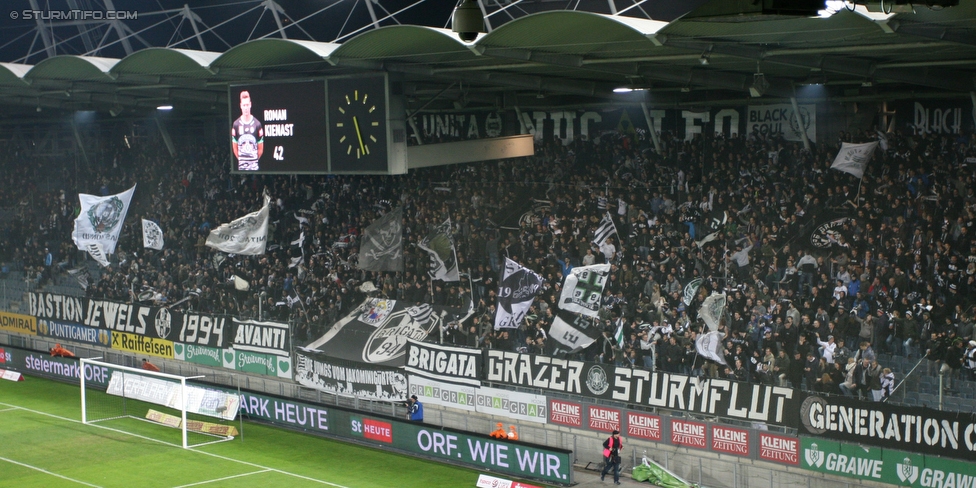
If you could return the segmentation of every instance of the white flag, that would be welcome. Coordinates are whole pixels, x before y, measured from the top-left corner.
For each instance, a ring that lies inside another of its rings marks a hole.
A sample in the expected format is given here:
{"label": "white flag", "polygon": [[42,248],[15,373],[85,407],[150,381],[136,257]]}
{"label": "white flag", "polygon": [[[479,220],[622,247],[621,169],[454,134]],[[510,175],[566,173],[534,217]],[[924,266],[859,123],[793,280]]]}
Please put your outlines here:
{"label": "white flag", "polygon": [[723,292],[722,294],[712,294],[704,300],[699,311],[699,316],[708,326],[710,331],[717,331],[726,305],[727,297]]}
{"label": "white flag", "polygon": [[597,265],[574,267],[566,278],[559,300],[560,309],[593,317],[597,316],[600,308],[602,295],[610,270],[610,264],[599,264]]}
{"label": "white flag", "polygon": [[249,282],[237,275],[235,275],[230,279],[233,281],[235,289],[241,291],[249,291]]}
{"label": "white flag", "polygon": [[206,245],[223,252],[245,255],[261,255],[266,252],[270,197],[266,194],[264,198],[264,204],[260,210],[248,214],[229,223],[221,225],[210,233],[206,241]]}
{"label": "white flag", "polygon": [[162,250],[164,246],[164,238],[163,233],[159,225],[152,221],[144,219],[142,219],[142,224],[144,247],[158,250]]}
{"label": "white flag", "polygon": [[861,144],[851,144],[844,142],[830,168],[852,174],[858,178],[862,178],[865,169],[872,156],[875,149],[878,145],[878,142],[874,142]]}
{"label": "white flag", "polygon": [[81,208],[79,216],[75,219],[72,239],[79,250],[89,251],[89,244],[98,244],[100,253],[109,254],[114,254],[119,235],[136,186],[119,194],[102,197],[86,194],[79,194]]}
{"label": "white flag", "polygon": [[698,353],[706,358],[719,363],[723,365],[727,365],[724,354],[724,348],[722,342],[723,336],[722,332],[714,331],[699,335],[696,341],[696,349]]}

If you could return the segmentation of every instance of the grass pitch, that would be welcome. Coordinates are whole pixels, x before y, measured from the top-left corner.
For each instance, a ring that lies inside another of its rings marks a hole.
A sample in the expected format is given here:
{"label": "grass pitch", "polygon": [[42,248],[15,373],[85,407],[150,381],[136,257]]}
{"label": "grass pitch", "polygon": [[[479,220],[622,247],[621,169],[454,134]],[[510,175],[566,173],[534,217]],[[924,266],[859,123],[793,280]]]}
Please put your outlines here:
{"label": "grass pitch", "polygon": [[79,387],[32,377],[20,382],[0,381],[0,485],[22,488],[83,487],[223,487],[246,488],[252,487],[451,488],[474,485],[479,474],[475,471],[417,459],[384,451],[249,422],[245,423],[244,436],[231,441],[187,450],[157,439],[175,440],[168,428],[134,420],[124,430],[144,435],[133,435],[81,423]]}

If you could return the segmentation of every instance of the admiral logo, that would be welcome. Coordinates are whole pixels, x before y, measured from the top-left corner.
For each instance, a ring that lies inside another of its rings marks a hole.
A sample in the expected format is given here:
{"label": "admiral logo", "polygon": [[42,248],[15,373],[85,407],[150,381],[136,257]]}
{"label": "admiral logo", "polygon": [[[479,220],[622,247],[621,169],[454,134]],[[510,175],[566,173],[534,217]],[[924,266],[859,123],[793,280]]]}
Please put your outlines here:
{"label": "admiral logo", "polygon": [[677,445],[706,449],[706,428],[705,424],[692,422],[688,422],[677,420],[672,420],[671,425],[671,443]]}
{"label": "admiral logo", "polygon": [[743,456],[749,456],[749,445],[748,432],[744,430],[730,428],[719,426],[712,426],[712,450]]}
{"label": "admiral logo", "polygon": [[582,427],[582,407],[580,404],[561,401],[559,400],[550,400],[550,422],[564,425],[572,427]]}
{"label": "admiral logo", "polygon": [[661,417],[632,412],[627,412],[627,436],[631,437],[635,437],[658,441],[662,440],[661,427]]}
{"label": "admiral logo", "polygon": [[37,331],[37,326],[35,317],[24,315],[0,312],[0,330],[24,334],[35,335]]}
{"label": "admiral logo", "polygon": [[589,424],[590,429],[605,431],[619,430],[620,426],[620,411],[596,406],[588,406]]}
{"label": "admiral logo", "polygon": [[11,354],[6,352],[3,348],[0,348],[0,363],[6,363],[12,361],[12,359]]}
{"label": "admiral logo", "polygon": [[778,436],[764,433],[760,433],[760,451],[759,455],[760,459],[795,465],[799,465],[799,442],[797,439]]}

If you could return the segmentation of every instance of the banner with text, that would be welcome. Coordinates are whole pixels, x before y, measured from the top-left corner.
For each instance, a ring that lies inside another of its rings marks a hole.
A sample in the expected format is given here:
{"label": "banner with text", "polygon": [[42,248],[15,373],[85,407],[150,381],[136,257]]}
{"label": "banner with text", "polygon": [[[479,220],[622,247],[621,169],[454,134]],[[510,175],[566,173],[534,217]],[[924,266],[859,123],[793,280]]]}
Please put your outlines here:
{"label": "banner with text", "polygon": [[531,388],[655,407],[786,426],[795,426],[797,421],[795,413],[799,411],[801,398],[794,389],[765,385],[752,384],[722,379],[710,379],[621,367],[605,364],[569,360],[489,349],[485,354],[485,381]]}
{"label": "banner with text", "polygon": [[803,469],[864,480],[918,488],[971,488],[976,486],[976,474],[971,463],[889,449],[848,444],[840,442],[806,437],[800,437],[803,451],[801,465]]}
{"label": "banner with text", "polygon": [[456,384],[429,379],[424,376],[410,374],[409,379],[409,395],[416,395],[423,404],[438,405],[471,412],[475,412],[478,387]]}
{"label": "banner with text", "polygon": [[474,468],[506,473],[518,478],[542,480],[559,484],[572,484],[571,451],[558,449],[521,442],[516,443],[493,439],[487,436],[437,428],[386,417],[365,415],[340,408],[326,407],[294,400],[247,392],[242,392],[240,404],[241,413],[253,419],[312,433],[329,435],[364,442],[410,454],[458,463]]}
{"label": "banner with text", "polygon": [[899,448],[921,453],[976,461],[976,413],[945,412],[925,407],[896,406],[886,403],[864,402],[837,396],[819,396],[811,395],[805,399],[799,409],[799,433],[828,438],[854,444],[882,446],[888,448]]}
{"label": "banner with text", "polygon": [[789,141],[802,141],[805,137],[812,141],[816,141],[817,131],[816,104],[799,104],[799,117],[795,112],[792,104],[774,104],[770,105],[748,106],[748,112],[746,134],[750,134],[754,132],[766,137],[775,136],[780,136]]}
{"label": "banner with text", "polygon": [[0,331],[12,332],[22,334],[33,335],[37,335],[37,325],[35,317],[7,312],[0,312]]}
{"label": "banner with text", "polygon": [[477,349],[442,345],[409,340],[407,357],[405,369],[412,373],[426,376],[442,381],[480,386],[482,359],[482,351]]}
{"label": "banner with text", "polygon": [[111,347],[111,331],[104,329],[99,329],[71,323],[44,319],[37,319],[37,334],[41,336],[48,337],[61,341],[72,341],[96,346],[107,347]]}
{"label": "banner with text", "polygon": [[31,292],[28,301],[30,315],[38,318],[77,324],[100,329],[104,329],[174,342],[180,342],[220,348],[228,346],[232,338],[232,323],[228,317],[204,314],[175,312],[165,308],[134,303],[134,304],[39,292]]}
{"label": "banner with text", "polygon": [[232,347],[238,351],[248,351],[268,355],[289,356],[291,352],[291,336],[288,323],[266,322],[247,320],[239,320],[234,317],[233,321],[235,333]]}
{"label": "banner with text", "polygon": [[300,350],[296,354],[295,380],[303,385],[333,394],[382,401],[406,401],[408,388],[406,376],[400,369],[344,360],[323,354]]}

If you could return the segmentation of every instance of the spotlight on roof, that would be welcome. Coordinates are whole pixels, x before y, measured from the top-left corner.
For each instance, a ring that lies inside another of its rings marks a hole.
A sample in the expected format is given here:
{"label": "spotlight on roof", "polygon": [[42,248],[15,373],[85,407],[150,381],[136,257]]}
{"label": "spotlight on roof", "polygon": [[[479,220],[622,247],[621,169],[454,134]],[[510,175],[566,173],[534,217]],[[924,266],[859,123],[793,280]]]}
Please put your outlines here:
{"label": "spotlight on roof", "polygon": [[710,57],[710,53],[707,51],[703,53],[699,59],[700,64],[704,66],[705,66],[709,65]]}
{"label": "spotlight on roof", "polygon": [[467,42],[471,42],[476,39],[479,33],[485,32],[484,21],[481,9],[475,0],[463,0],[455,9],[452,16],[452,31],[456,33],[461,40]]}
{"label": "spotlight on roof", "polygon": [[174,106],[170,105],[159,105],[161,106],[157,106],[157,110],[166,111],[172,110]]}

